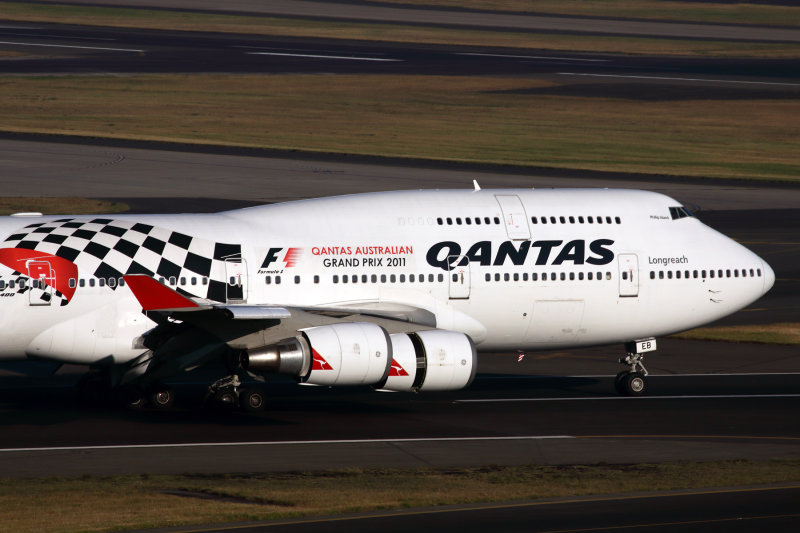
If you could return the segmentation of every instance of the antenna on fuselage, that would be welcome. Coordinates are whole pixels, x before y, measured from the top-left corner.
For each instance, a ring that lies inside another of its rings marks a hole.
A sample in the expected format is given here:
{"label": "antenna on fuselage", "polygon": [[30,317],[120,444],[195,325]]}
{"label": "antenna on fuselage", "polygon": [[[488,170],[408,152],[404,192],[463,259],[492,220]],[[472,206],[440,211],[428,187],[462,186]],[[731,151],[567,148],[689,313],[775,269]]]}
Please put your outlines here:
{"label": "antenna on fuselage", "polygon": [[480,191],[481,189],[481,188],[476,179],[473,179],[474,191]]}

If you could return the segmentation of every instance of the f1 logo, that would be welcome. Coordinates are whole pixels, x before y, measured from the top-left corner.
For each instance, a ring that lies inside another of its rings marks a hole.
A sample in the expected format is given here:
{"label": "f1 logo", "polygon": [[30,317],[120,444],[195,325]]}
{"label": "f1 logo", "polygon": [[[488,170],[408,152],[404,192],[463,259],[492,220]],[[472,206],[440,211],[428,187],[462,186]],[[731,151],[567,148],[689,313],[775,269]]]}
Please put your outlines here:
{"label": "f1 logo", "polygon": [[268,269],[272,263],[278,261],[278,253],[284,248],[270,248],[261,266],[262,269]]}

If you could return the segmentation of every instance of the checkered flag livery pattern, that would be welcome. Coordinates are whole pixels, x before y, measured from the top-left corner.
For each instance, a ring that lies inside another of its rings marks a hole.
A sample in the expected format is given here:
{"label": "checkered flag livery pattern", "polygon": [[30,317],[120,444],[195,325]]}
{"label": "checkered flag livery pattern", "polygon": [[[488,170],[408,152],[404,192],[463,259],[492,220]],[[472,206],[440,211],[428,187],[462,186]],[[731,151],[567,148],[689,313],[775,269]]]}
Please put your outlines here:
{"label": "checkered flag livery pattern", "polygon": [[177,289],[183,294],[222,302],[226,301],[226,278],[225,259],[241,259],[241,245],[214,242],[156,226],[124,220],[100,218],[88,220],[65,218],[47,222],[31,224],[19,232],[8,237],[4,243],[12,247],[40,251],[61,257],[79,265],[82,275],[90,275],[99,278],[117,278],[129,274],[143,274],[168,279],[173,278],[208,278],[208,284],[184,285]]}

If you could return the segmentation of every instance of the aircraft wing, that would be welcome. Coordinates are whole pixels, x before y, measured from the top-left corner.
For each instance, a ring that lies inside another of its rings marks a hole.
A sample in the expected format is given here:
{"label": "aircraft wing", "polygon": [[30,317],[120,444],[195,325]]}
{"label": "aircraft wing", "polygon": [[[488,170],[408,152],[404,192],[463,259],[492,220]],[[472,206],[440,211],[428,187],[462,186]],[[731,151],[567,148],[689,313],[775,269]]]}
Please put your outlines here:
{"label": "aircraft wing", "polygon": [[144,311],[161,313],[175,318],[191,320],[190,314],[204,311],[213,313],[220,318],[232,320],[276,320],[291,319],[293,310],[333,318],[342,318],[358,315],[362,317],[371,317],[409,323],[432,328],[436,327],[436,317],[434,313],[422,308],[399,303],[367,301],[353,302],[338,306],[291,306],[236,304],[225,304],[190,298],[146,275],[124,275],[125,281],[141,305]]}

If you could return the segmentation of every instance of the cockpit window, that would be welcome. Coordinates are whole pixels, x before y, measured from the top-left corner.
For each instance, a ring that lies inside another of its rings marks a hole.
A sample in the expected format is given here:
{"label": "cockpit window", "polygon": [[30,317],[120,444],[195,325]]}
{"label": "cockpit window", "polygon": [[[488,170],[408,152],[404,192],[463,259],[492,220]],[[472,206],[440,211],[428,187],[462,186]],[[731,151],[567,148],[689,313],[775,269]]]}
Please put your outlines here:
{"label": "cockpit window", "polygon": [[669,209],[670,215],[673,220],[681,218],[690,217],[694,217],[689,210],[682,206],[678,207],[670,207]]}

